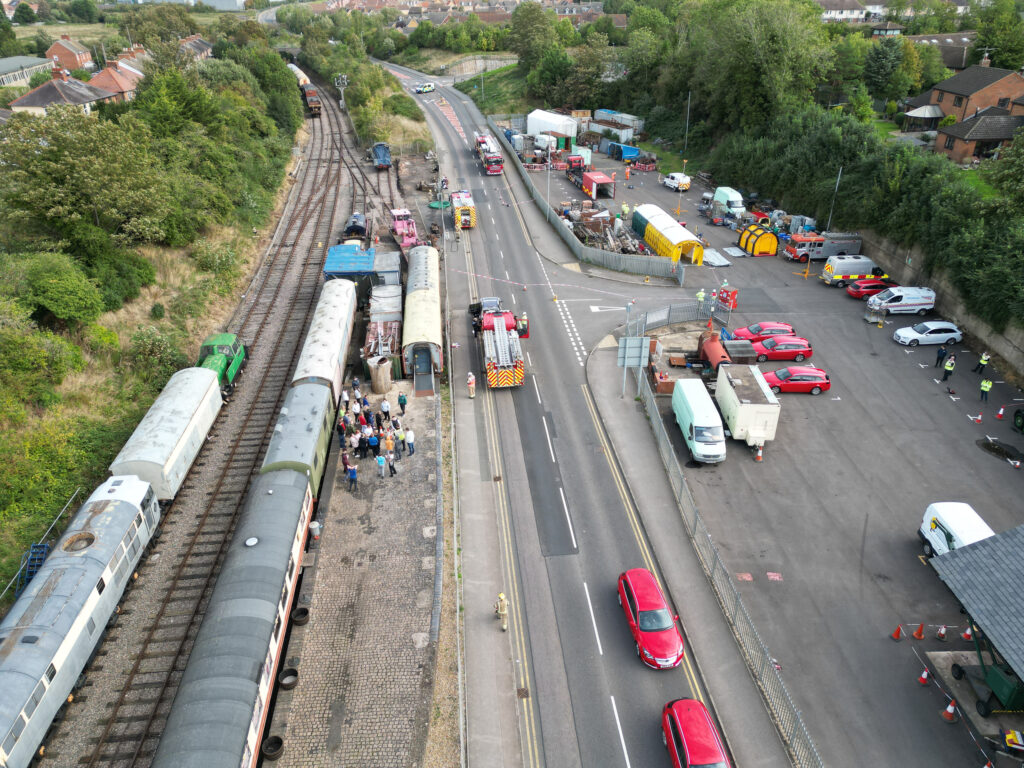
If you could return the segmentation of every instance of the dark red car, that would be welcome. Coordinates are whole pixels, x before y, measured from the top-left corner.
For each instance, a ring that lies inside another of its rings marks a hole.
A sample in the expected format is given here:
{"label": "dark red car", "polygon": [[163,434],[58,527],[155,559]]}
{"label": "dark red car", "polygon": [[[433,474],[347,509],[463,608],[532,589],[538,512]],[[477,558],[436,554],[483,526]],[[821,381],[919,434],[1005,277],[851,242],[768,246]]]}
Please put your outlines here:
{"label": "dark red car", "polygon": [[807,366],[792,366],[772,372],[764,372],[764,378],[774,393],[787,392],[808,393],[815,395],[830,389],[831,383],[828,375],[823,369]]}
{"label": "dark red car", "polygon": [[793,336],[779,336],[752,343],[759,363],[768,360],[794,360],[799,362],[812,356],[813,350],[810,343],[804,338]]}
{"label": "dark red car", "polygon": [[849,284],[846,288],[847,293],[852,297],[865,300],[874,295],[890,287],[899,285],[896,281],[884,279],[869,278],[857,280]]}
{"label": "dark red car", "polygon": [[697,700],[684,698],[667,703],[663,709],[662,721],[663,741],[669,752],[674,768],[731,768],[723,743],[716,727],[706,707]]}
{"label": "dark red car", "polygon": [[753,341],[759,341],[779,335],[795,335],[795,330],[792,325],[786,323],[767,321],[753,324],[743,328],[738,328],[733,332],[733,336],[737,339]]}
{"label": "dark red car", "polygon": [[646,666],[658,669],[672,668],[679,665],[685,655],[682,635],[677,625],[678,617],[672,613],[655,577],[647,569],[635,568],[620,574],[618,581],[618,600],[623,609],[635,643],[637,654]]}

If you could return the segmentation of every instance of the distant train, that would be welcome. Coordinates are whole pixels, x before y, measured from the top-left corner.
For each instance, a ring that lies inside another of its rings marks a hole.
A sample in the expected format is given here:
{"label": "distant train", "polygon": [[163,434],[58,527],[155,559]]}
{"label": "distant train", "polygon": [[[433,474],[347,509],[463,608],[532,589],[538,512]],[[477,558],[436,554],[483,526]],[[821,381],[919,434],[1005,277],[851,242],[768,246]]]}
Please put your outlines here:
{"label": "distant train", "polygon": [[382,170],[390,168],[392,164],[390,145],[385,142],[378,142],[372,146],[371,151],[374,164],[377,170]]}
{"label": "distant train", "polygon": [[345,237],[365,237],[367,233],[366,218],[364,214],[360,212],[354,212],[350,217],[343,232]]}
{"label": "distant train", "polygon": [[317,89],[310,79],[302,70],[292,63],[286,65],[297,79],[298,85],[308,109],[313,117],[319,117],[322,109],[322,103]]}
{"label": "distant train", "polygon": [[326,281],[260,472],[249,491],[155,755],[151,768],[178,768],[186,764],[214,768],[253,768],[261,759],[260,737],[264,728],[298,584],[309,525],[323,476],[341,394],[346,355],[352,337],[356,299],[355,283],[340,279]]}
{"label": "distant train", "polygon": [[303,85],[307,85],[311,82],[306,74],[302,70],[292,63],[288,63],[287,66],[295,76],[298,82],[300,89]]}

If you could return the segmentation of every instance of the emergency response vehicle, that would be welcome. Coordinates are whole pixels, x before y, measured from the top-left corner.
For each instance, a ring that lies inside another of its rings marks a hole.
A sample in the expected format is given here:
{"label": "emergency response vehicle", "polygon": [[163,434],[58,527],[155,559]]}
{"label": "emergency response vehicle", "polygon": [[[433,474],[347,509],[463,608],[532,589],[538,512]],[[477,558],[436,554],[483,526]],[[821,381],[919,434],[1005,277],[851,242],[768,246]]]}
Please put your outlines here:
{"label": "emergency response vehicle", "polygon": [[500,299],[495,297],[486,297],[468,307],[472,318],[474,334],[480,341],[485,372],[485,378],[488,388],[501,388],[522,386],[525,380],[525,365],[520,340],[529,336],[529,327],[526,315],[516,317],[513,312],[503,309]]}
{"label": "emergency response vehicle", "polygon": [[496,141],[489,135],[485,133],[474,133],[474,140],[473,151],[477,156],[484,170],[487,175],[500,175],[503,171],[503,157]]}
{"label": "emergency response vehicle", "polygon": [[475,227],[477,218],[475,204],[469,191],[465,190],[452,192],[450,198],[453,214],[453,221],[455,226],[462,229]]}

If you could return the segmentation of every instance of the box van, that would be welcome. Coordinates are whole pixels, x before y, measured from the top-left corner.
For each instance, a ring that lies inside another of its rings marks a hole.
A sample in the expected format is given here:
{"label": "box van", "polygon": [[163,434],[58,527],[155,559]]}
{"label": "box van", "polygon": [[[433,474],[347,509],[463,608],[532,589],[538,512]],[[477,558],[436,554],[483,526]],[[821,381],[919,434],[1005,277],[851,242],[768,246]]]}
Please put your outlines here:
{"label": "box van", "polygon": [[673,411],[687,446],[694,460],[703,463],[717,463],[725,460],[726,449],[723,425],[719,414],[703,382],[699,379],[678,379],[674,386],[672,400]]}
{"label": "box van", "polygon": [[993,536],[994,532],[969,504],[957,502],[937,502],[929,505],[925,511],[918,535],[922,542],[925,555],[931,557],[945,554],[951,551]]}
{"label": "box van", "polygon": [[737,218],[746,212],[744,201],[742,195],[735,189],[728,187],[719,187],[714,190],[713,203],[719,203],[725,208],[726,212]]}
{"label": "box van", "polygon": [[823,273],[819,277],[828,285],[841,288],[855,280],[877,277],[882,279],[889,276],[869,258],[862,255],[836,255],[828,258],[824,267]]}
{"label": "box van", "polygon": [[873,296],[868,299],[868,308],[872,310],[881,310],[887,314],[893,314],[900,313],[925,315],[928,311],[934,308],[935,302],[935,291],[929,288],[896,286],[887,289]]}

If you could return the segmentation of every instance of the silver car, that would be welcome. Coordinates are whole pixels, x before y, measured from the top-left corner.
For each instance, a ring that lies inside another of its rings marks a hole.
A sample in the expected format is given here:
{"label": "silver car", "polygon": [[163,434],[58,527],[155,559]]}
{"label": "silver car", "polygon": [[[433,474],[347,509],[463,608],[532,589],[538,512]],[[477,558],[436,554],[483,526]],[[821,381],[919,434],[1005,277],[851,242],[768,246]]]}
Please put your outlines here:
{"label": "silver car", "polygon": [[915,325],[898,329],[893,333],[893,339],[900,344],[913,347],[922,344],[952,344],[962,341],[964,335],[953,323],[942,321],[929,321],[919,323]]}

